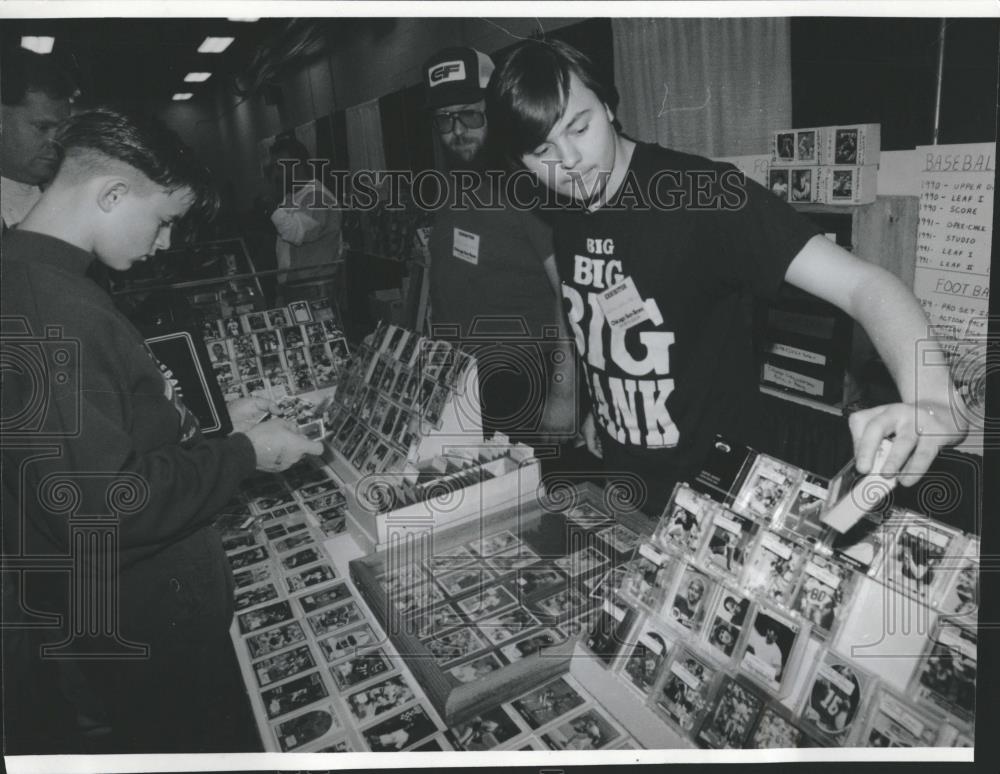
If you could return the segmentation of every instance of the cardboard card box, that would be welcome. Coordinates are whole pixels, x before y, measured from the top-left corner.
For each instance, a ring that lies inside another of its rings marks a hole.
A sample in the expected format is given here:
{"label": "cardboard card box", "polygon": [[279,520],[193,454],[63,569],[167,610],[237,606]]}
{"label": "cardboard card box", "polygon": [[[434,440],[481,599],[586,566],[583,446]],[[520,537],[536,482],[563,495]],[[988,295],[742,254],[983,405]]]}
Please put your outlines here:
{"label": "cardboard card box", "polygon": [[819,153],[823,128],[784,129],[772,132],[771,149],[771,160],[773,165],[815,165],[820,163]]}
{"label": "cardboard card box", "polygon": [[823,127],[817,138],[818,159],[820,164],[829,165],[861,166],[878,164],[880,151],[880,123]]}
{"label": "cardboard card box", "polygon": [[877,194],[877,165],[857,166],[824,166],[818,168],[817,184],[819,191],[819,202],[834,205],[854,205],[874,202]]}

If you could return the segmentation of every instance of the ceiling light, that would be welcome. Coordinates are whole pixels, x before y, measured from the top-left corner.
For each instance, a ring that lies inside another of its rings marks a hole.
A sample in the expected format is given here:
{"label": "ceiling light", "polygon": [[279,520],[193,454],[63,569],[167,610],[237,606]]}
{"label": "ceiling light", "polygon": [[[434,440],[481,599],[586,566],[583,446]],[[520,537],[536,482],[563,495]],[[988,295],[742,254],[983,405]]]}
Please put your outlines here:
{"label": "ceiling light", "polygon": [[184,101],[189,100],[193,97],[193,93],[175,93],[172,98],[173,101]]}
{"label": "ceiling light", "polygon": [[228,17],[228,21],[232,22],[243,23],[250,23],[255,22],[259,20],[259,18],[248,18],[232,17]]}
{"label": "ceiling light", "polygon": [[21,47],[39,54],[50,54],[54,45],[54,37],[44,36],[22,36],[21,41]]}
{"label": "ceiling light", "polygon": [[221,53],[227,49],[230,44],[234,41],[234,37],[216,37],[208,36],[197,49],[198,53]]}
{"label": "ceiling light", "polygon": [[198,83],[206,81],[210,78],[211,74],[210,72],[190,72],[185,76],[184,81],[187,82],[193,82]]}

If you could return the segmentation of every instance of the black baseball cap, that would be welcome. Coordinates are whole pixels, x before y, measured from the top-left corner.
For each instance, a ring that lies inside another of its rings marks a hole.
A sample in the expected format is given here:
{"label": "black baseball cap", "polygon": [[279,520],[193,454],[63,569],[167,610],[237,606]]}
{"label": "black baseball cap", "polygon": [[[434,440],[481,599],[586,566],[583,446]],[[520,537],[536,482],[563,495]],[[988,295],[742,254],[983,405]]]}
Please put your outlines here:
{"label": "black baseball cap", "polygon": [[427,60],[423,67],[423,80],[425,87],[425,108],[434,109],[452,105],[472,103],[482,99],[487,85],[495,67],[490,57],[479,51],[466,47],[452,47],[441,50]]}

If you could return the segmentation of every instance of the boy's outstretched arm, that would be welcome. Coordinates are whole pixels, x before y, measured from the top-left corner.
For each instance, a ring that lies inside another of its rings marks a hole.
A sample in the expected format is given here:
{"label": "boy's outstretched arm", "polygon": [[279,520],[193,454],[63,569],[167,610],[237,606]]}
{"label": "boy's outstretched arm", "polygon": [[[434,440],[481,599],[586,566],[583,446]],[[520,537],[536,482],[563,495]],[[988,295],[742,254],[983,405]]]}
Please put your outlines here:
{"label": "boy's outstretched arm", "polygon": [[823,236],[817,234],[804,246],[792,261],[785,274],[786,281],[839,307],[863,326],[892,375],[903,401],[859,411],[849,417],[858,471],[868,473],[880,440],[895,435],[891,453],[882,471],[883,475],[899,474],[902,485],[912,485],[926,472],[941,447],[958,443],[966,436],[968,425],[958,392],[954,387],[948,369],[917,362],[917,342],[930,340],[928,322],[918,301],[909,288],[891,273],[850,253]]}

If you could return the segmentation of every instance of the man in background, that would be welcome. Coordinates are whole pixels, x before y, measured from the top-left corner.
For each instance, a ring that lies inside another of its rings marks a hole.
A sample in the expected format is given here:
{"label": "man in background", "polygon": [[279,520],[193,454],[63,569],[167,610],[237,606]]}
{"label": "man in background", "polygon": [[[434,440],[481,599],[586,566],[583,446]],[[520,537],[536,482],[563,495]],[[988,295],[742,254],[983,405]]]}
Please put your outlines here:
{"label": "man in background", "polygon": [[4,230],[20,223],[41,196],[42,187],[52,179],[59,162],[59,152],[53,141],[57,126],[70,115],[71,101],[76,91],[74,80],[51,55],[40,55],[22,48],[11,48],[4,51],[0,72],[0,96],[3,102],[0,117],[0,205]]}
{"label": "man in background", "polygon": [[[437,52],[424,63],[425,103],[451,175],[453,192],[462,177],[476,182],[466,200],[449,195],[447,206],[437,211],[429,245],[432,336],[453,339],[477,358],[483,431],[487,437],[498,431],[533,445],[541,439],[540,431],[572,428],[574,417],[556,418],[557,401],[552,401],[544,416],[559,322],[556,300],[543,269],[543,261],[552,253],[551,230],[536,214],[511,206],[502,176],[485,177],[486,170],[501,170],[490,144],[483,96],[495,65],[486,54],[467,47],[450,47]],[[558,408],[574,408],[572,399],[558,404]],[[532,201],[528,193],[518,200]]]}

